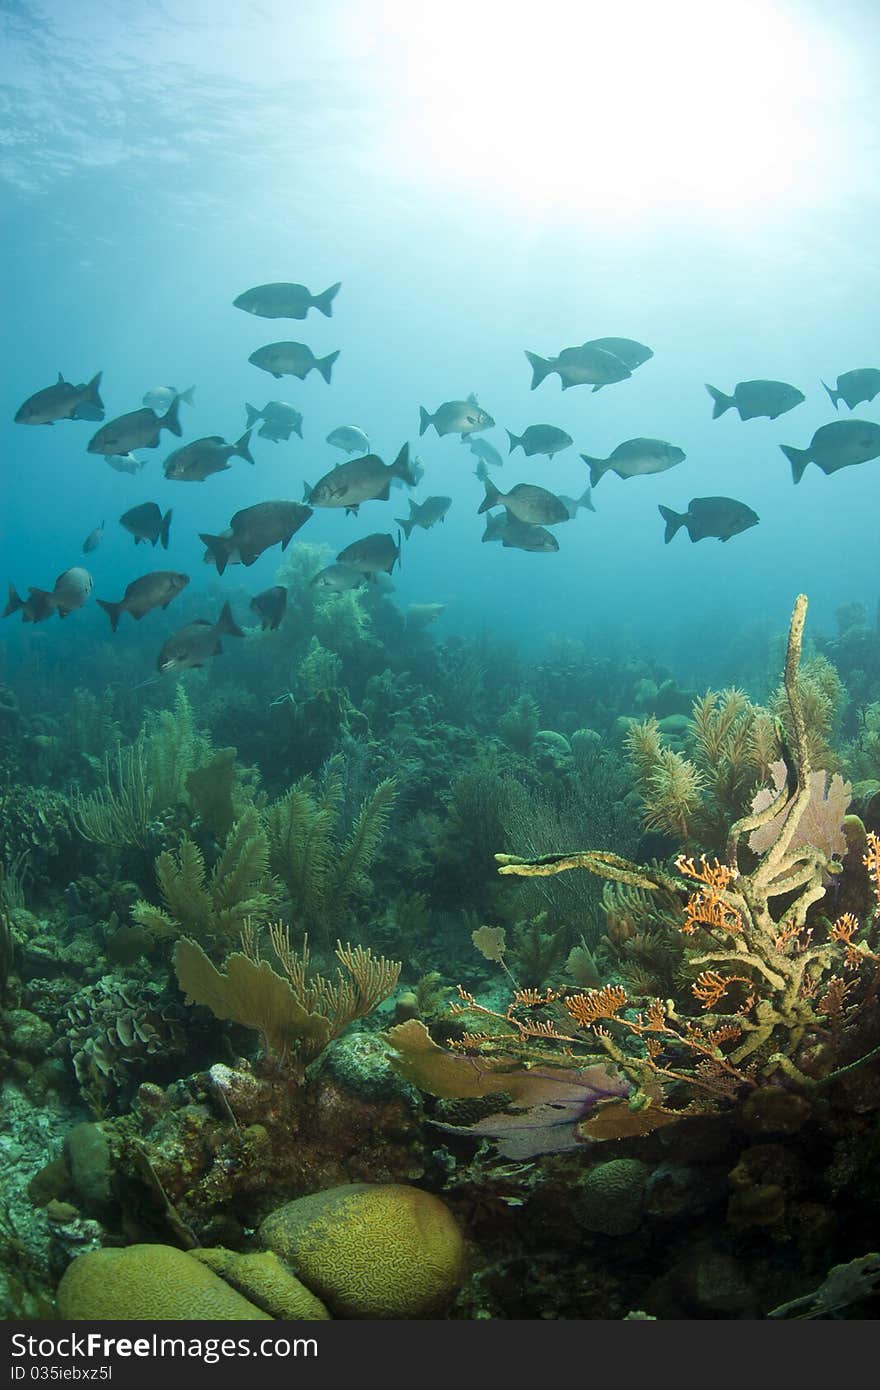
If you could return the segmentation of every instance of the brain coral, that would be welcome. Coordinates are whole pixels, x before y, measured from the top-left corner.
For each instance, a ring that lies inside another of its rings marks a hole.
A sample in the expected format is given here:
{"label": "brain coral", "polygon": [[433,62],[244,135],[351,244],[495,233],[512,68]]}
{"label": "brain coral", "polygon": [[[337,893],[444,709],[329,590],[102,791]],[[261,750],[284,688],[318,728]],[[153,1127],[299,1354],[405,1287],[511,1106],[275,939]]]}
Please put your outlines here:
{"label": "brain coral", "polygon": [[579,1224],[588,1230],[609,1235],[623,1235],[634,1231],[641,1222],[644,1191],[650,1169],[639,1160],[620,1158],[603,1163],[594,1168],[577,1183],[578,1196],[575,1206],[576,1218]]}
{"label": "brain coral", "polygon": [[159,1244],[136,1244],[126,1248],[97,1250],[79,1257],[67,1269],[60,1282],[57,1295],[60,1316],[66,1320],[270,1320],[270,1316],[233,1289],[204,1264],[179,1249]]}
{"label": "brain coral", "polygon": [[327,1320],[330,1315],[325,1305],[296,1278],[272,1251],[240,1254],[222,1247],[194,1249],[191,1256],[198,1259],[241,1293],[275,1318],[287,1320]]}
{"label": "brain coral", "polygon": [[259,1233],[262,1244],[277,1253],[327,1304],[334,1315],[346,1318],[424,1318],[441,1313],[455,1295],[464,1271],[464,1243],[451,1211],[436,1197],[420,1189],[399,1184],[351,1184],[325,1190],[288,1203],[263,1220]]}

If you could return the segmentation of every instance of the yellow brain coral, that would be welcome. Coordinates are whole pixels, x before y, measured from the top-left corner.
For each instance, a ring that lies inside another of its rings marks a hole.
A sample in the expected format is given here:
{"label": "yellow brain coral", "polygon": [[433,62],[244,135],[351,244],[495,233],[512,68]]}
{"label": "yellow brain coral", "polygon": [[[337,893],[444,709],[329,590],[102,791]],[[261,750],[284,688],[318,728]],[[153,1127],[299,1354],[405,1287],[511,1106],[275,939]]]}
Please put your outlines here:
{"label": "yellow brain coral", "polygon": [[222,1247],[195,1249],[191,1255],[207,1266],[241,1293],[275,1318],[286,1320],[327,1320],[330,1315],[325,1305],[296,1278],[273,1252],[269,1251],[241,1254]]}
{"label": "yellow brain coral", "polygon": [[271,1320],[270,1316],[233,1289],[204,1264],[179,1249],[159,1244],[137,1244],[121,1249],[106,1249],[90,1252],[76,1259],[67,1269],[60,1282],[57,1296],[60,1316],[66,1320]]}
{"label": "yellow brain coral", "polygon": [[300,1198],[281,1207],[264,1220],[258,1233],[262,1244],[275,1252],[328,1305],[334,1315],[345,1318],[422,1318],[443,1313],[460,1285],[464,1268],[464,1242],[453,1215],[439,1198],[417,1188],[396,1184],[380,1185],[358,1184],[341,1186]]}

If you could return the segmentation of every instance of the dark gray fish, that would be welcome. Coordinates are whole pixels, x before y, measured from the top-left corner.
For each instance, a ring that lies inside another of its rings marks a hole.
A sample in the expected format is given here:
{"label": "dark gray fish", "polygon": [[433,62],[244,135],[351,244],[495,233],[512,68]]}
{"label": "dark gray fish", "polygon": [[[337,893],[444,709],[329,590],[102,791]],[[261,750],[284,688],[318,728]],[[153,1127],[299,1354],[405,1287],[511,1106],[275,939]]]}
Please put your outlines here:
{"label": "dark gray fish", "polygon": [[504,547],[520,549],[535,553],[552,553],[560,550],[556,537],[544,527],[518,521],[505,511],[487,517],[485,529],[482,538],[483,542],[500,541]]}
{"label": "dark gray fish", "polygon": [[120,524],[134,536],[136,545],[143,541],[149,541],[154,547],[160,540],[163,549],[167,550],[168,546],[172,513],[171,508],[163,515],[158,505],[152,501],[132,508],[119,518]]}
{"label": "dark gray fish", "polygon": [[588,510],[595,513],[596,510],[592,500],[592,489],[588,485],[582,494],[579,498],[573,498],[559,493],[559,499],[567,509],[569,514],[570,519],[574,519],[579,509]]}
{"label": "dark gray fish", "polygon": [[244,633],[234,622],[229,603],[225,602],[216,624],[197,618],[168,638],[161,648],[157,661],[157,668],[162,674],[190,668],[203,666],[210,657],[223,653],[220,638],[224,635],[244,637]]}
{"label": "dark gray fish", "polygon": [[179,398],[175,398],[164,416],[159,417],[153,410],[145,407],[116,418],[103,426],[87,444],[87,451],[97,454],[112,455],[126,454],[136,448],[154,448],[159,446],[161,430],[166,429],[179,437],[182,433],[179,418]]}
{"label": "dark gray fish", "polygon": [[332,302],[341,287],[341,282],[336,283],[317,295],[313,295],[304,285],[286,282],[274,282],[252,288],[238,296],[233,302],[233,306],[253,315],[270,319],[281,318],[305,319],[309,310],[314,307],[327,317],[332,317]]}
{"label": "dark gray fish", "polygon": [[97,548],[103,538],[105,525],[105,521],[102,520],[101,524],[97,527],[88,535],[83,543],[82,548],[83,553],[91,553]]}
{"label": "dark gray fish", "polygon": [[458,433],[463,436],[494,427],[495,420],[479,406],[475,395],[471,394],[466,401],[449,401],[442,403],[432,416],[424,407],[420,407],[420,436],[424,435],[429,426],[433,424],[438,435],[442,437],[451,433]]}
{"label": "dark gray fish", "polygon": [[420,503],[409,500],[410,517],[406,518],[395,518],[396,522],[403,529],[407,539],[409,539],[413,528],[418,527],[428,530],[438,522],[443,521],[452,503],[452,498],[441,496],[433,496]]}
{"label": "dark gray fish", "polygon": [[404,444],[394,462],[387,466],[380,457],[371,454],[339,464],[313,486],[304,485],[304,500],[314,507],[329,508],[342,508],[356,515],[361,504],[370,500],[389,500],[391,479],[398,478],[410,487],[416,484],[409,467],[409,445]]}
{"label": "dark gray fish", "polygon": [[839,400],[843,400],[850,410],[854,409],[858,404],[872,401],[880,390],[880,369],[868,367],[845,372],[837,377],[836,389],[829,388],[825,382],[821,383],[828,394],[834,407],[838,409]]}
{"label": "dark gray fish", "polygon": [[190,581],[188,575],[171,571],[156,571],[147,574],[129,583],[120,601],[97,600],[98,606],[108,614],[113,634],[117,631],[119,620],[123,613],[129,613],[135,621],[139,621],[148,613],[158,608],[165,609]]}
{"label": "dark gray fish", "polygon": [[251,599],[250,608],[260,616],[262,630],[277,630],[285,615],[287,603],[287,591],[285,587],[280,585],[271,587]]}
{"label": "dark gray fish", "polygon": [[548,455],[551,460],[554,455],[572,445],[573,439],[563,430],[548,424],[535,424],[526,428],[522,435],[518,436],[507,430],[510,443],[509,454],[513,453],[520,446],[528,457],[540,454]]}
{"label": "dark gray fish", "polygon": [[320,359],[316,358],[308,346],[297,342],[282,341],[262,346],[248,357],[249,362],[279,379],[284,375],[291,375],[304,380],[312,370],[318,370],[325,381],[330,384],[332,368],[339,355],[339,349]]}
{"label": "dark gray fish", "polygon": [[590,384],[596,388],[626,379],[632,375],[630,368],[616,355],[602,348],[586,344],[581,346],[563,349],[555,359],[545,359],[529,351],[524,352],[533,370],[531,389],[535,389],[549,374],[556,373],[560,376],[562,390],[581,384]]}
{"label": "dark gray fish", "polygon": [[53,385],[42,389],[24,401],[14,416],[14,422],[33,425],[52,425],[56,422],[64,419],[98,421],[104,419],[104,407],[99,392],[102,373],[97,373],[89,382],[76,385],[65,381],[60,371],[57,380]]}
{"label": "dark gray fish", "polygon": [[367,575],[363,570],[351,564],[335,563],[324,568],[313,577],[311,584],[315,587],[328,590],[332,592],[343,592],[350,589],[359,588],[367,582]]}
{"label": "dark gray fish", "polygon": [[213,474],[229,469],[231,457],[240,457],[253,465],[255,461],[249,450],[251,431],[247,430],[236,443],[229,444],[220,436],[203,437],[180,447],[169,454],[164,463],[164,474],[168,480],[201,482]]}
{"label": "dark gray fish", "polygon": [[181,401],[192,407],[196,404],[194,400],[195,384],[180,393],[175,386],[159,386],[152,388],[145,393],[142,399],[142,405],[151,409],[157,414],[164,413],[176,397]]}
{"label": "dark gray fish", "polygon": [[302,438],[303,415],[287,402],[269,401],[261,412],[246,402],[247,428],[251,429],[260,419],[264,422],[258,433],[262,437],[270,439],[274,442],[287,441],[293,432]]}
{"label": "dark gray fish", "polygon": [[625,442],[616,447],[608,458],[603,459],[581,454],[582,459],[590,469],[591,486],[595,487],[607,471],[613,471],[622,479],[653,474],[665,471],[681,463],[687,455],[681,449],[662,440],[640,437]]}
{"label": "dark gray fish", "polygon": [[312,508],[295,502],[278,500],[259,503],[239,511],[231,519],[229,531],[226,535],[218,536],[202,533],[200,535],[221,575],[232,557],[237,554],[245,566],[251,566],[266,549],[280,543],[282,550],[286,549],[293,535],[312,516]]}
{"label": "dark gray fish", "polygon": [[742,421],[760,417],[774,419],[794,408],[805,400],[804,394],[788,383],[760,379],[737,383],[732,395],[727,395],[706,382],[706,388],[714,403],[712,418],[717,419],[732,407],[737,410]]}
{"label": "dark gray fish", "polygon": [[475,456],[486,465],[497,467],[503,466],[504,460],[498,451],[490,442],[483,439],[472,438],[468,435],[462,435],[461,443],[467,445]]}
{"label": "dark gray fish", "polygon": [[688,511],[682,514],[661,505],[658,509],[666,524],[664,540],[667,545],[682,526],[686,527],[692,544],[704,538],[716,538],[723,542],[757,524],[760,519],[751,508],[734,499],[722,497],[693,498],[688,505]]}
{"label": "dark gray fish", "polygon": [[491,480],[484,481],[485,497],[478,510],[478,515],[496,506],[504,506],[516,520],[534,525],[553,525],[570,519],[568,509],[558,496],[539,486],[525,483],[517,484],[503,495]]}
{"label": "dark gray fish", "polygon": [[10,583],[8,601],[2,616],[7,617],[21,609],[23,622],[39,622],[47,619],[56,611],[61,619],[84,605],[93,590],[93,579],[89,572],[82,567],[76,566],[65,571],[57,578],[51,592],[30,586],[28,600],[22,600]]}
{"label": "dark gray fish", "polygon": [[790,462],[794,484],[799,482],[808,463],[813,461],[827,476],[846,467],[853,466],[873,459],[880,455],[880,425],[851,418],[847,420],[838,420],[821,427],[814,433],[811,443],[805,450],[783,445],[779,446]]}
{"label": "dark gray fish", "polygon": [[392,573],[395,565],[400,559],[400,540],[396,543],[390,534],[374,533],[353,543],[341,550],[336,558],[338,563],[355,568],[369,577],[379,572]]}
{"label": "dark gray fish", "polygon": [[[609,352],[621,361],[633,372],[654,356],[653,350],[638,341],[617,337],[604,337],[586,342],[583,348],[596,348]],[[601,389],[601,383],[594,386],[594,390]]]}
{"label": "dark gray fish", "polygon": [[370,452],[370,443],[366,433],[357,427],[349,425],[343,425],[331,431],[326,438],[327,443],[342,450],[348,454],[366,454]]}

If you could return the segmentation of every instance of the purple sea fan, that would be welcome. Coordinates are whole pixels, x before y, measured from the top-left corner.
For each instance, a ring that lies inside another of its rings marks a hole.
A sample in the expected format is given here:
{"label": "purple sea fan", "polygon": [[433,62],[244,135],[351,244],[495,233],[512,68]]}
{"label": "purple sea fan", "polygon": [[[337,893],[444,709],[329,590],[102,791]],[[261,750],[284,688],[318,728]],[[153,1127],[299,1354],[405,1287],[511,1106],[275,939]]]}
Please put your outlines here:
{"label": "purple sea fan", "polygon": [[[851,800],[852,786],[835,773],[830,777],[823,769],[811,773],[809,779],[810,797],[792,841],[791,850],[810,844],[830,858],[841,858],[846,854],[847,845],[842,826]],[[790,804],[768,824],[753,830],[748,840],[749,848],[762,855],[776,842],[790,812]],[[776,799],[786,783],[786,767],[781,759],[770,767],[774,782],[773,789],[763,788],[754,797],[751,808],[753,812],[764,811]]]}
{"label": "purple sea fan", "polygon": [[578,1070],[558,1070],[551,1068],[534,1068],[527,1073],[530,1083],[534,1083],[537,1103],[516,1112],[498,1112],[467,1126],[458,1126],[434,1122],[442,1131],[471,1137],[492,1139],[500,1156],[521,1160],[547,1153],[562,1152],[581,1147],[583,1142],[576,1133],[579,1124],[598,1103],[628,1096],[632,1088],[626,1077],[611,1066],[600,1064]]}

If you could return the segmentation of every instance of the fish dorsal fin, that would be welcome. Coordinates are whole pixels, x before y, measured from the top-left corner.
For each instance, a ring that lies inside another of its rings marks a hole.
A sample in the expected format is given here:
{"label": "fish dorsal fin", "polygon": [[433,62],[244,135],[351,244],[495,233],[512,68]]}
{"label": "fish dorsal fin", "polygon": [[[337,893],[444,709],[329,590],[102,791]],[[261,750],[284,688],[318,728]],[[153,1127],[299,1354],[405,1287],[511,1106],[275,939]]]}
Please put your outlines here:
{"label": "fish dorsal fin", "polygon": [[63,374],[59,370],[57,378],[57,384],[64,384],[64,379]]}
{"label": "fish dorsal fin", "polygon": [[479,403],[475,393],[471,392],[467,398],[467,403],[473,405],[478,405]]}

